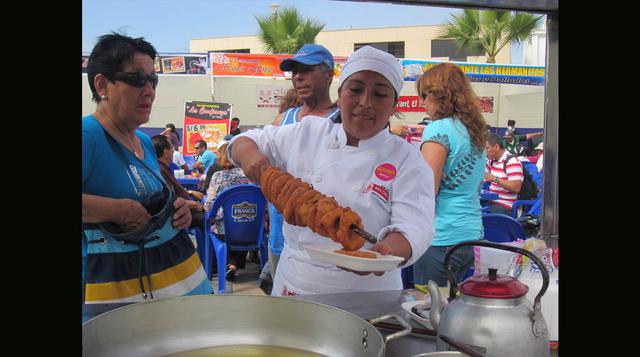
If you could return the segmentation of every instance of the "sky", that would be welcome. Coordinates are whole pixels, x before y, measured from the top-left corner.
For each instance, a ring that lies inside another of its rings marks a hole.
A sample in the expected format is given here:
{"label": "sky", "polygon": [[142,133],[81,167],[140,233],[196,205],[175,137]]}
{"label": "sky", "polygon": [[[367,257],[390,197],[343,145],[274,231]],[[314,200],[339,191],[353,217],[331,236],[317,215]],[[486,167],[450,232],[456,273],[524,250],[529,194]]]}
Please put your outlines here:
{"label": "sky", "polygon": [[433,7],[364,2],[327,0],[151,0],[82,0],[82,53],[90,53],[99,36],[114,31],[123,32],[132,37],[142,37],[151,42],[159,53],[172,53],[189,52],[189,39],[231,36],[256,35],[260,31],[254,16],[263,16],[272,13],[271,4],[279,4],[281,8],[288,6],[295,6],[304,18],[311,18],[325,23],[324,30],[333,30],[355,28],[370,28],[443,24],[450,18],[450,14],[462,12],[459,8]]}

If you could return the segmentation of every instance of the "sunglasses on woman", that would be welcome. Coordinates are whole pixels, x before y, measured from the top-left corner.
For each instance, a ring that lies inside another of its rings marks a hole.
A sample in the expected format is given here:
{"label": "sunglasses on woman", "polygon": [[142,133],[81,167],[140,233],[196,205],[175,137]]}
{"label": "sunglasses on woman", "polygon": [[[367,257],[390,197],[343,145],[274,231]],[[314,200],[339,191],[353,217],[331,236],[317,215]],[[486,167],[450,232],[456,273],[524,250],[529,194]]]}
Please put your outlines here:
{"label": "sunglasses on woman", "polygon": [[154,90],[159,82],[159,77],[155,73],[147,75],[140,72],[118,72],[113,75],[111,79],[121,81],[129,85],[137,88],[141,88],[145,86],[148,81],[151,85]]}

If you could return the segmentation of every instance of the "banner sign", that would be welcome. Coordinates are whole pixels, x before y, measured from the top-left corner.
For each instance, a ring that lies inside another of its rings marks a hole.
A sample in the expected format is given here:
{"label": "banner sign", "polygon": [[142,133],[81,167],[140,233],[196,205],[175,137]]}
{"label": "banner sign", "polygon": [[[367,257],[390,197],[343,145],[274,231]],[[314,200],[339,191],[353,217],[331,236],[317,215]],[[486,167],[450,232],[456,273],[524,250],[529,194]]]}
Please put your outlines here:
{"label": "banner sign", "polygon": [[156,58],[156,73],[171,74],[208,74],[208,55],[202,54],[203,55],[193,54],[177,54],[173,55],[158,55]]}
{"label": "banner sign", "polygon": [[[208,64],[208,56],[204,54],[178,54],[176,55],[157,55],[155,59],[155,70],[156,74],[202,74],[204,75],[209,73]],[[82,54],[82,73],[86,73],[88,63],[89,55]]]}
{"label": "banner sign", "polygon": [[256,85],[256,102],[258,108],[279,108],[280,98],[285,95],[289,88],[287,87],[274,86],[270,86]]}
{"label": "banner sign", "polygon": [[195,155],[194,145],[197,141],[204,140],[207,144],[207,149],[216,153],[217,144],[229,133],[230,120],[232,107],[229,103],[219,103],[196,101],[187,101],[185,104],[185,115],[183,129],[183,155]]}
{"label": "banner sign", "polygon": [[[256,54],[234,53],[227,53],[209,52],[209,58],[211,65],[211,74],[218,76],[248,76],[271,77],[278,77],[291,78],[291,72],[287,72],[281,71],[279,67],[281,62],[294,56],[290,54]],[[340,76],[342,68],[348,59],[347,57],[334,57],[334,79]]]}
{"label": "banner sign", "polygon": [[425,112],[425,109],[419,96],[399,96],[395,109],[398,112]]}
{"label": "banner sign", "polygon": [[[509,84],[532,85],[538,85],[543,86],[545,77],[545,66],[539,66],[512,65],[492,64],[484,64],[464,62],[450,62],[459,66],[469,78],[471,82]],[[412,60],[402,59],[401,63],[405,77],[404,81],[415,81],[421,76],[423,72],[436,65],[443,62],[431,60]]]}
{"label": "banner sign", "polygon": [[[339,57],[333,56],[334,62],[334,80],[338,80],[340,76],[342,71],[342,66],[343,68],[348,59],[348,57]],[[292,72],[284,72],[286,78],[291,78],[292,74]]]}
{"label": "banner sign", "polygon": [[347,61],[349,57],[342,57],[334,56],[334,79],[339,79],[342,69]]}
{"label": "banner sign", "polygon": [[279,63],[283,60],[293,56],[288,54],[276,55],[250,54],[238,53],[223,53],[209,52],[211,67],[211,71],[213,75],[248,76],[285,77],[284,72],[279,69]]}

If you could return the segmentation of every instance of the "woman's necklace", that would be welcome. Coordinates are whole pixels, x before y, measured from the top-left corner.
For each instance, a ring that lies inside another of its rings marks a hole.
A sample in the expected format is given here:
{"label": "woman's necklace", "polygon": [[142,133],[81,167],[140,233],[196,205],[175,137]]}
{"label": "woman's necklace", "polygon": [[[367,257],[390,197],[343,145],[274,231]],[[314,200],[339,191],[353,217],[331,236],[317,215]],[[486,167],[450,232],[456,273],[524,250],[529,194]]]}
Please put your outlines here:
{"label": "woman's necklace", "polygon": [[[107,113],[103,111],[97,111],[106,117],[104,121],[109,123],[109,125],[104,128],[119,142],[135,155],[138,159],[143,160],[143,151],[139,154],[136,149],[137,145],[137,135],[133,139],[129,136],[118,126],[115,123]],[[108,126],[111,126],[115,127],[116,131],[109,127]]]}

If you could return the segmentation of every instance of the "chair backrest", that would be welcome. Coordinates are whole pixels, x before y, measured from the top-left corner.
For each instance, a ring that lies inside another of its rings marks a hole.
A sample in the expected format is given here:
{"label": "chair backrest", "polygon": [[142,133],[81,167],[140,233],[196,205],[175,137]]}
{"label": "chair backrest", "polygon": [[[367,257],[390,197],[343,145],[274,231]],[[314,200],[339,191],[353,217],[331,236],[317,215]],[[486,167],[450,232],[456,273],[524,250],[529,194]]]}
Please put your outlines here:
{"label": "chair backrest", "polygon": [[484,231],[484,239],[492,242],[499,243],[511,242],[520,239],[527,239],[524,229],[516,219],[506,215],[494,213],[489,213],[482,216]]}
{"label": "chair backrest", "polygon": [[524,169],[525,169],[529,172],[531,176],[533,176],[538,173],[538,171],[537,167],[534,163],[527,161],[521,161],[522,164]]}
{"label": "chair backrest", "polygon": [[184,155],[183,157],[185,161],[186,164],[191,168],[195,162],[195,160],[194,156],[188,155]]}
{"label": "chair backrest", "polygon": [[542,206],[542,199],[538,199],[534,205],[527,211],[527,214],[534,215],[532,216],[540,217],[540,214]]}
{"label": "chair backrest", "polygon": [[540,190],[541,191],[542,191],[543,185],[543,173],[541,172],[537,172],[536,174],[532,175],[532,177],[534,181]]}
{"label": "chair backrest", "polygon": [[262,243],[266,204],[266,200],[259,186],[252,184],[242,184],[240,185],[232,186],[218,194],[209,212],[207,213],[205,225],[206,229],[210,229],[210,223],[212,218],[214,218],[219,208],[223,208],[225,236],[225,242],[234,250],[245,250],[256,249]]}
{"label": "chair backrest", "polygon": [[489,190],[491,181],[484,181],[482,185],[482,189],[485,190]]}

